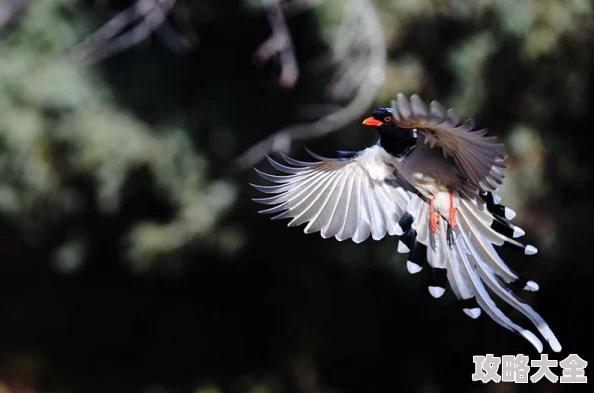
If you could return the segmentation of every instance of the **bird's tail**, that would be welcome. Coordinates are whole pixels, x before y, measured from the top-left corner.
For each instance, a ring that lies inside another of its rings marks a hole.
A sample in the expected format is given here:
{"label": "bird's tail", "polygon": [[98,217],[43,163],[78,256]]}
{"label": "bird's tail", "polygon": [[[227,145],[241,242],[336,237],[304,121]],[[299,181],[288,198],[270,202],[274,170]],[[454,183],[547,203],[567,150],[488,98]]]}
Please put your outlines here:
{"label": "bird's tail", "polygon": [[560,352],[561,346],[548,325],[536,311],[514,293],[514,289],[536,291],[540,288],[536,283],[517,274],[500,258],[494,246],[506,247],[518,250],[528,255],[537,253],[537,248],[521,243],[514,239],[523,235],[525,231],[509,222],[516,215],[512,210],[499,204],[500,198],[495,194],[490,192],[479,194],[481,198],[472,198],[471,195],[477,195],[476,189],[473,193],[461,191],[456,200],[457,223],[452,230],[445,217],[437,217],[437,232],[432,231],[430,224],[430,205],[420,197],[416,196],[412,198],[399,224],[400,241],[397,250],[402,253],[409,253],[407,268],[410,273],[418,273],[426,263],[431,267],[429,290],[430,294],[435,297],[443,296],[447,282],[457,298],[461,300],[464,312],[472,318],[477,318],[483,310],[500,325],[521,335],[533,344],[540,353],[544,349],[541,341],[531,332],[514,323],[495,303],[487,289],[530,319],[555,352]]}

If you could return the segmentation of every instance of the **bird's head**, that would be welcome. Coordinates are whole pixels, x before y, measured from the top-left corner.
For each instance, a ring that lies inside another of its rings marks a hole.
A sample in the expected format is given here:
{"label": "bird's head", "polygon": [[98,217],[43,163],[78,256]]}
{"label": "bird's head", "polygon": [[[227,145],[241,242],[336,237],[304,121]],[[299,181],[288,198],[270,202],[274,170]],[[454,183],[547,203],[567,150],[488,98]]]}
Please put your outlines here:
{"label": "bird's head", "polygon": [[396,124],[393,120],[393,108],[376,108],[372,113],[372,115],[363,120],[362,124],[371,127],[375,128],[378,132],[382,133],[393,132],[398,128]]}

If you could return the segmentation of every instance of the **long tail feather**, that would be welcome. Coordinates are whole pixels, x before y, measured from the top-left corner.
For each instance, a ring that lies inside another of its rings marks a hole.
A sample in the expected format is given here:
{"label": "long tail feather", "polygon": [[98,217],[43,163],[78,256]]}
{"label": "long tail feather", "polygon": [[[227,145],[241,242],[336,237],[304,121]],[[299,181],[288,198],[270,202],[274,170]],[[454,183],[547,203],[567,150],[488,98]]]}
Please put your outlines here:
{"label": "long tail feather", "polygon": [[441,242],[441,246],[445,251],[448,266],[447,275],[450,286],[456,297],[462,301],[463,311],[469,316],[474,319],[478,318],[481,314],[481,310],[478,306],[475,296],[475,288],[470,273],[466,270],[463,261],[465,257],[464,253],[455,248],[453,244],[447,240],[446,228],[445,220],[439,219],[439,230],[438,235]]}
{"label": "long tail feather", "polygon": [[[448,264],[448,280],[451,288],[455,295],[464,302],[464,307],[472,307],[468,300],[473,300],[496,322],[502,326],[523,336],[541,353],[543,349],[542,342],[531,332],[523,328],[511,320],[497,305],[487,290],[491,290],[496,297],[504,301],[529,319],[549,344],[553,351],[557,352],[561,351],[561,345],[543,318],[531,307],[513,292],[507,283],[519,284],[526,290],[538,290],[537,284],[520,276],[507,266],[497,253],[493,245],[501,246],[509,242],[517,242],[492,228],[492,223],[497,217],[490,211],[481,209],[474,201],[463,198],[457,210],[458,223],[453,231],[452,241],[448,242],[446,235],[446,224],[444,218],[439,218],[439,231],[435,236],[439,238],[435,252],[429,252],[429,262],[436,261],[444,255]],[[516,248],[525,250],[529,247],[519,243]],[[474,317],[471,309],[464,309],[469,316]]]}
{"label": "long tail feather", "polygon": [[[490,289],[507,303],[526,316],[535,325],[554,351],[560,352],[561,346],[548,325],[536,311],[513,293],[509,288],[505,287],[485,262],[483,262],[471,245],[469,250],[470,254],[469,259],[473,259],[477,268],[477,272],[481,279]],[[461,239],[466,244],[471,244],[463,231],[458,230],[457,233]]]}
{"label": "long tail feather", "polygon": [[413,196],[406,207],[406,211],[396,226],[396,234],[401,235],[398,245],[398,252],[403,253],[409,253],[409,257],[407,261],[407,270],[412,274],[420,272],[425,264],[427,255],[427,244],[417,240],[421,227],[418,226],[418,222],[422,223],[423,212],[426,204],[419,196]]}
{"label": "long tail feather", "polygon": [[[543,318],[530,306],[513,292],[515,287],[534,292],[539,289],[535,282],[519,275],[508,266],[497,253],[495,246],[504,246],[508,243],[527,254],[531,253],[530,245],[525,245],[514,240],[514,232],[519,230],[505,217],[506,207],[498,207],[496,211],[488,208],[488,204],[500,206],[498,196],[490,193],[486,202],[484,198],[471,199],[463,192],[457,204],[458,223],[453,229],[443,215],[437,218],[438,224],[437,233],[430,228],[429,211],[429,204],[417,196],[411,198],[397,226],[399,237],[398,252],[409,253],[407,267],[410,273],[418,273],[427,263],[431,269],[429,277],[429,293],[437,298],[443,295],[447,284],[459,300],[464,312],[472,318],[478,318],[482,310],[498,324],[520,335],[530,342],[539,352],[543,352],[543,344],[535,334],[517,324],[499,308],[495,301],[499,298],[528,318],[556,353],[561,351],[561,345]],[[498,225],[505,225],[506,230],[502,230]]]}
{"label": "long tail feather", "polygon": [[476,298],[477,302],[486,313],[496,322],[502,326],[521,335],[525,338],[536,348],[539,353],[543,350],[542,342],[531,332],[523,328],[516,324],[499,309],[485,288],[483,283],[476,270],[476,260],[474,266],[469,260],[466,252],[461,249],[460,245],[460,241],[464,241],[464,237],[458,236],[454,243],[459,256],[461,257],[463,269],[465,269],[476,294]]}

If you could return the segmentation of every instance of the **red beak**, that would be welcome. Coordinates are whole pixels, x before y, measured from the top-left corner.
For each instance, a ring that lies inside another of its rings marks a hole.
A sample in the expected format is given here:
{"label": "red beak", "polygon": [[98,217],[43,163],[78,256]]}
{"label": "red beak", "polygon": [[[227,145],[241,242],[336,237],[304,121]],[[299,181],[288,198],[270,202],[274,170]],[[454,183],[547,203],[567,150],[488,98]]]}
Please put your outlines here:
{"label": "red beak", "polygon": [[383,122],[374,118],[375,117],[371,116],[367,118],[362,122],[363,125],[372,126],[379,126],[383,125]]}

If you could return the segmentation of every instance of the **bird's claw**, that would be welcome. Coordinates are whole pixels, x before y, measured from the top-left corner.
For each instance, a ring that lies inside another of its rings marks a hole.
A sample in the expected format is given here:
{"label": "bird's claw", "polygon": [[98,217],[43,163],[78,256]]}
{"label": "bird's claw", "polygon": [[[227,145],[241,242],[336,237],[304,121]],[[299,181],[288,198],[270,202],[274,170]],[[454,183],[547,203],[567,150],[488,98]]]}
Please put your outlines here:
{"label": "bird's claw", "polygon": [[440,216],[440,214],[435,211],[434,204],[434,198],[430,200],[430,224],[431,228],[434,233],[437,233],[438,228],[437,224],[437,220]]}
{"label": "bird's claw", "polygon": [[453,193],[451,190],[449,193],[450,201],[450,203],[448,219],[448,223],[449,225],[452,229],[457,225],[456,210],[454,203],[453,197]]}

